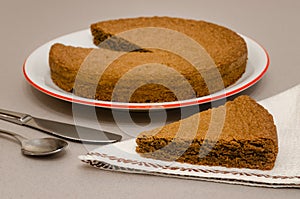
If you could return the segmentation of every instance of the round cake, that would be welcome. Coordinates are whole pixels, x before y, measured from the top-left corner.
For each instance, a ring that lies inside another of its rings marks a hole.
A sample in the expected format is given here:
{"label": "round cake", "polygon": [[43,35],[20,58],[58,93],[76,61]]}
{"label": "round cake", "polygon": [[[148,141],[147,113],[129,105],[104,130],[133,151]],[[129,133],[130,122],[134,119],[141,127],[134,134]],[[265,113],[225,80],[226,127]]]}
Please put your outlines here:
{"label": "round cake", "polygon": [[247,47],[243,38],[228,28],[204,21],[166,17],[142,17],[138,18],[121,19],[100,22],[90,25],[94,43],[98,48],[87,48],[68,46],[61,44],[55,44],[51,47],[49,55],[49,65],[53,82],[59,87],[64,90],[86,98],[109,101],[140,103],[165,102],[189,99],[208,95],[231,85],[237,81],[245,71],[247,59]]}

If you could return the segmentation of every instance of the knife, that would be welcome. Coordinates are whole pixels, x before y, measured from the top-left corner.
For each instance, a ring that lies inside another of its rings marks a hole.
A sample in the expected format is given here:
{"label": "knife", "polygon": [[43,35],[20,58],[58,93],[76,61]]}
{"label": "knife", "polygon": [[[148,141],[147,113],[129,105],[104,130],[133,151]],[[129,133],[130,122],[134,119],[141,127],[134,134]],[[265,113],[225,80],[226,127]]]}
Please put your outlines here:
{"label": "knife", "polygon": [[72,141],[85,143],[104,144],[111,143],[119,141],[123,138],[121,137],[123,136],[104,131],[76,125],[70,124],[38,118],[32,116],[27,114],[10,111],[0,109],[0,119],[20,125],[32,128],[52,135]]}

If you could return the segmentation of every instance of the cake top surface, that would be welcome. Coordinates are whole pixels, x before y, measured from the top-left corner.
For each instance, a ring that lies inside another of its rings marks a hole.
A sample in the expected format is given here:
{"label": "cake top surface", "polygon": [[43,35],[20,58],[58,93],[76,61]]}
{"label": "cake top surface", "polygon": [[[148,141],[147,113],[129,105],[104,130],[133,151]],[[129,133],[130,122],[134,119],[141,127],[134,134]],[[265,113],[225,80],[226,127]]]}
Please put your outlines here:
{"label": "cake top surface", "polygon": [[235,141],[239,141],[265,139],[270,139],[277,143],[277,134],[272,115],[264,108],[248,96],[245,95],[237,97],[234,101],[230,101],[217,108],[213,108],[194,115],[184,119],[153,130],[141,133],[137,138],[143,138],[164,139],[171,140],[175,138],[186,140],[195,140],[200,141],[205,139],[209,140]]}
{"label": "cake top surface", "polygon": [[96,36],[100,34],[104,35],[103,39],[112,35],[117,35],[122,33],[122,32],[134,29],[141,28],[151,27],[164,28],[180,32],[195,40],[197,42],[203,46],[213,59],[218,67],[219,66],[237,61],[239,58],[247,54],[247,49],[245,41],[236,33],[228,28],[211,23],[203,21],[199,21],[190,19],[186,19],[169,17],[139,17],[137,18],[130,18],[110,20],[98,22],[91,25],[91,30],[93,35]]}
{"label": "cake top surface", "polygon": [[[217,73],[215,65],[208,61],[202,63],[196,67],[182,56],[176,54],[162,49],[149,49],[148,48],[149,52],[132,52],[128,53],[124,52],[120,52],[114,59],[116,53],[110,50],[102,49],[85,48],[68,46],[58,43],[52,46],[50,52],[50,57],[54,57],[56,62],[61,62],[61,65],[77,71],[80,67],[84,67],[85,65],[89,65],[90,69],[94,73],[98,70],[104,61],[109,63],[106,67],[106,65],[101,66],[104,68],[108,67],[106,72],[108,77],[112,78],[117,80],[125,73],[131,70],[137,66],[141,66],[145,65],[145,70],[149,75],[151,71],[157,75],[163,75],[163,71],[159,72],[160,68],[159,67],[157,72],[155,65],[159,64],[167,66],[172,68],[180,74],[185,75],[192,74],[194,77],[196,73],[202,72],[213,71],[210,73]],[[112,58],[112,62],[108,61]],[[205,67],[210,63],[209,67]],[[147,69],[146,65],[150,66]],[[203,77],[204,73],[201,74]],[[93,64],[88,64],[90,63],[95,63]]]}

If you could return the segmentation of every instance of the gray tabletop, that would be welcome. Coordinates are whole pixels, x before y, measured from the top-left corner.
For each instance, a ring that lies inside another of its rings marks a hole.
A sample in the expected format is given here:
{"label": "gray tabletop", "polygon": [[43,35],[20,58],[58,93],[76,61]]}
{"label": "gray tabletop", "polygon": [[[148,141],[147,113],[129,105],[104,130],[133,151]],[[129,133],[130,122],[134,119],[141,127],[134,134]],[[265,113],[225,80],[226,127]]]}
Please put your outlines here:
{"label": "gray tabletop", "polygon": [[[253,39],[265,47],[270,55],[271,63],[268,71],[262,80],[253,87],[246,91],[250,96],[259,100],[272,96],[300,83],[299,73],[300,53],[299,1],[295,0],[277,1],[260,1],[256,0],[248,1],[231,0],[225,1],[214,1],[188,0],[184,1],[164,0],[141,1],[135,0],[128,1],[100,0],[81,1],[77,0],[26,1],[6,0],[0,2],[1,45],[0,49],[1,59],[0,87],[1,93],[0,108],[28,113],[36,116],[68,122],[73,122],[72,104],[46,95],[32,88],[26,81],[22,72],[22,65],[31,52],[41,45],[57,37],[73,32],[89,28],[90,24],[101,20],[128,17],[162,15],[201,19],[226,26]],[[94,147],[71,142],[67,151],[57,156],[39,159],[26,157],[21,155],[19,146],[13,140],[1,136],[0,141],[0,198],[138,198],[255,198],[299,198],[299,191],[295,189],[281,189],[263,188],[199,181],[111,172],[98,170],[85,165],[79,161],[78,156],[86,153],[89,147]],[[122,134],[122,132],[112,120],[112,115],[109,110],[97,109],[101,126],[105,129]],[[20,133],[28,137],[45,137],[45,135],[37,131],[0,121],[0,128]],[[148,115],[143,113],[135,113],[136,121],[141,124],[149,121]],[[179,116],[177,111],[170,111],[167,116],[172,120]],[[87,125],[96,125],[82,115],[81,121]],[[124,134],[124,139],[131,137]],[[81,110],[88,108],[82,105]]]}

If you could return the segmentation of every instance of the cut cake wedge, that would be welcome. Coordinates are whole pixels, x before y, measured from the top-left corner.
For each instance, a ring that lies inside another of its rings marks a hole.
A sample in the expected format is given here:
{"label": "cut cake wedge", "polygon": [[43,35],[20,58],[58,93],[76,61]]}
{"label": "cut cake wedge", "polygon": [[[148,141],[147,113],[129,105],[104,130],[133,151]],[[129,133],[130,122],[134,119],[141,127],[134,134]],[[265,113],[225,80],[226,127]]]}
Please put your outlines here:
{"label": "cut cake wedge", "polygon": [[169,161],[176,161],[186,163],[201,165],[218,166],[267,170],[273,169],[278,151],[278,144],[276,127],[273,120],[273,116],[263,107],[248,96],[240,96],[222,106],[204,111],[184,119],[153,130],[141,133],[136,139],[137,146],[136,151],[145,157]]}

